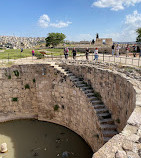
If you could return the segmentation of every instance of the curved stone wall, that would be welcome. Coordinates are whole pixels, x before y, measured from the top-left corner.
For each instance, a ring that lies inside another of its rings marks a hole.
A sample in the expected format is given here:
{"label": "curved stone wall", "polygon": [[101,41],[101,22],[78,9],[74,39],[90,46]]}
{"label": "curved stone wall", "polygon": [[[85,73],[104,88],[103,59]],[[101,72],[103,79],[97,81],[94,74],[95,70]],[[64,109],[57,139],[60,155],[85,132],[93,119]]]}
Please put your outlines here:
{"label": "curved stone wall", "polygon": [[9,120],[19,119],[24,118],[35,118],[35,119],[47,121],[59,124],[67,127],[75,132],[81,136],[91,147],[93,151],[97,151],[103,144],[103,140],[102,138],[100,126],[95,112],[93,108],[90,104],[88,99],[80,89],[75,86],[68,76],[65,75],[61,72],[55,69],[51,66],[46,64],[44,65],[25,65],[13,66],[10,68],[4,68],[0,70],[0,82],[1,86],[0,95],[0,120],[1,122]]}
{"label": "curved stone wall", "polygon": [[72,63],[74,64],[63,64],[62,66],[67,69],[68,69],[72,72],[77,76],[81,76],[84,80],[88,84],[97,92],[102,96],[102,100],[107,107],[110,111],[112,115],[112,117],[114,121],[117,126],[118,132],[121,132],[127,123],[127,121],[129,117],[133,111],[135,107],[136,97],[136,93],[132,83],[130,82],[129,78],[127,79],[124,74],[122,74],[118,72],[112,72],[114,71],[95,67],[95,66],[76,64]]}
{"label": "curved stone wall", "polygon": [[[0,90],[0,122],[11,120],[25,118],[35,118],[35,119],[48,121],[65,126],[77,133],[90,145],[94,152],[98,150],[98,152],[94,154],[94,158],[111,158],[116,157],[116,154],[126,154],[129,149],[133,152],[139,152],[141,149],[140,136],[141,138],[141,92],[140,83],[133,81],[129,78],[128,78],[123,74],[100,68],[93,66],[70,64],[60,64],[64,67],[71,70],[76,76],[83,77],[86,82],[92,86],[95,91],[100,93],[102,97],[102,100],[111,112],[114,121],[118,128],[118,131],[122,133],[115,136],[107,143],[102,147],[103,143],[100,126],[95,112],[89,101],[82,91],[72,83],[68,76],[48,64],[38,64],[34,65],[25,65],[13,66],[10,68],[4,68],[0,69],[0,84],[2,88]],[[128,146],[129,142],[132,145]],[[128,155],[133,153],[129,152]]]}

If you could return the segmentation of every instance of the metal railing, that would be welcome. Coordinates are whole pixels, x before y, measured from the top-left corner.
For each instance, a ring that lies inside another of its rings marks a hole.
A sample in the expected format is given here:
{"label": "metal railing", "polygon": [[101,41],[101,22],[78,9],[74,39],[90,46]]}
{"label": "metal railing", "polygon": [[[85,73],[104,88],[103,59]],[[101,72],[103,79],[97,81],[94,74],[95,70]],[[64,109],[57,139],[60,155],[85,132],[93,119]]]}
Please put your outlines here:
{"label": "metal railing", "polygon": [[[61,54],[57,56],[54,56],[52,52],[50,55],[43,56],[41,59],[36,59],[38,58],[33,56],[29,57],[16,59],[15,58],[11,59],[10,60],[9,55],[8,53],[8,58],[6,59],[0,59],[0,64],[1,66],[6,64],[11,65],[16,64],[14,63],[20,64],[28,62],[32,62],[33,63],[35,62],[40,63],[48,61],[56,60],[60,59],[58,60],[74,60],[72,56],[69,56],[68,59],[65,59],[64,55]],[[98,62],[115,63],[119,63],[121,64],[134,66],[141,67],[141,57],[130,57],[120,56],[118,57],[110,55],[107,55],[103,53],[104,54],[99,54]],[[81,60],[85,61],[86,60],[86,56],[83,54],[78,54],[75,60]],[[94,60],[94,56],[93,54],[89,54],[89,60],[87,61],[92,61]]]}

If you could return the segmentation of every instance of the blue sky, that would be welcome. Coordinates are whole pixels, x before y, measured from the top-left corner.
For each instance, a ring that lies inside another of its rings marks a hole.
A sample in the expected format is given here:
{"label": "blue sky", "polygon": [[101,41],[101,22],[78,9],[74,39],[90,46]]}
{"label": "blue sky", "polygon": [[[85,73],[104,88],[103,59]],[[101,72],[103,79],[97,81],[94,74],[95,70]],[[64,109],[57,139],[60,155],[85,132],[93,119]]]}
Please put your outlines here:
{"label": "blue sky", "polygon": [[66,39],[75,41],[86,40],[90,40],[94,38],[96,33],[99,33],[99,37],[111,37],[115,41],[135,41],[136,36],[135,30],[139,27],[141,27],[141,0],[19,0],[0,0],[0,35],[30,36],[37,37],[46,37],[48,33],[53,32],[60,32],[64,33],[67,37]]}

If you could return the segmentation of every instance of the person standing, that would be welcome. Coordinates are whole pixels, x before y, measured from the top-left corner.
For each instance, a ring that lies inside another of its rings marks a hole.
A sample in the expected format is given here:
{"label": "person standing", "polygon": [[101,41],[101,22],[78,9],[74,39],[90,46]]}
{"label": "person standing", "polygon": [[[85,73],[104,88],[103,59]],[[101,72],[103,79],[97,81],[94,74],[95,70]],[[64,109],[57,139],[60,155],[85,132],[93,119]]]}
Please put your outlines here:
{"label": "person standing", "polygon": [[77,51],[76,52],[75,46],[72,51],[74,61],[76,59],[76,55]]}
{"label": "person standing", "polygon": [[130,49],[128,44],[127,43],[126,52],[126,57],[129,57],[129,51]]}
{"label": "person standing", "polygon": [[21,54],[23,52],[23,48],[21,48]]}
{"label": "person standing", "polygon": [[116,53],[116,57],[119,57],[119,52],[120,48],[118,44],[117,45],[115,48]]}
{"label": "person standing", "polygon": [[35,54],[34,48],[32,51],[32,56],[36,55]]}
{"label": "person standing", "polygon": [[113,43],[112,48],[112,56],[114,56],[115,50],[115,45]]}
{"label": "person standing", "polygon": [[98,59],[98,49],[97,47],[94,51],[94,58],[95,56],[94,61],[95,59],[97,63]]}
{"label": "person standing", "polygon": [[85,52],[86,58],[86,60],[88,60],[89,50],[89,48],[87,47]]}
{"label": "person standing", "polygon": [[65,59],[68,59],[69,50],[70,49],[66,48],[64,50]]}
{"label": "person standing", "polygon": [[133,57],[136,57],[137,48],[135,44],[134,43],[133,50]]}

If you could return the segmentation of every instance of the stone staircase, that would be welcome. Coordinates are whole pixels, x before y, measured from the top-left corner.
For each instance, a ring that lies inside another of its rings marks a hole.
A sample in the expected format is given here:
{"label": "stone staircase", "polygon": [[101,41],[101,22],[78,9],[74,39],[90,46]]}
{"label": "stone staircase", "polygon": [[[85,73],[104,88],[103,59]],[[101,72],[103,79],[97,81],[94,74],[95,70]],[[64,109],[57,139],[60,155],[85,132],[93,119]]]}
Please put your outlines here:
{"label": "stone staircase", "polygon": [[103,103],[103,102],[96,97],[95,94],[94,90],[86,83],[85,83],[83,78],[80,78],[76,76],[70,71],[63,68],[57,65],[53,64],[52,63],[52,67],[56,68],[57,69],[66,75],[69,76],[70,80],[74,83],[74,85],[82,90],[87,97],[91,103],[95,110],[100,123],[104,143],[105,143],[114,136],[117,132],[116,126],[113,121],[111,115],[109,111]]}

